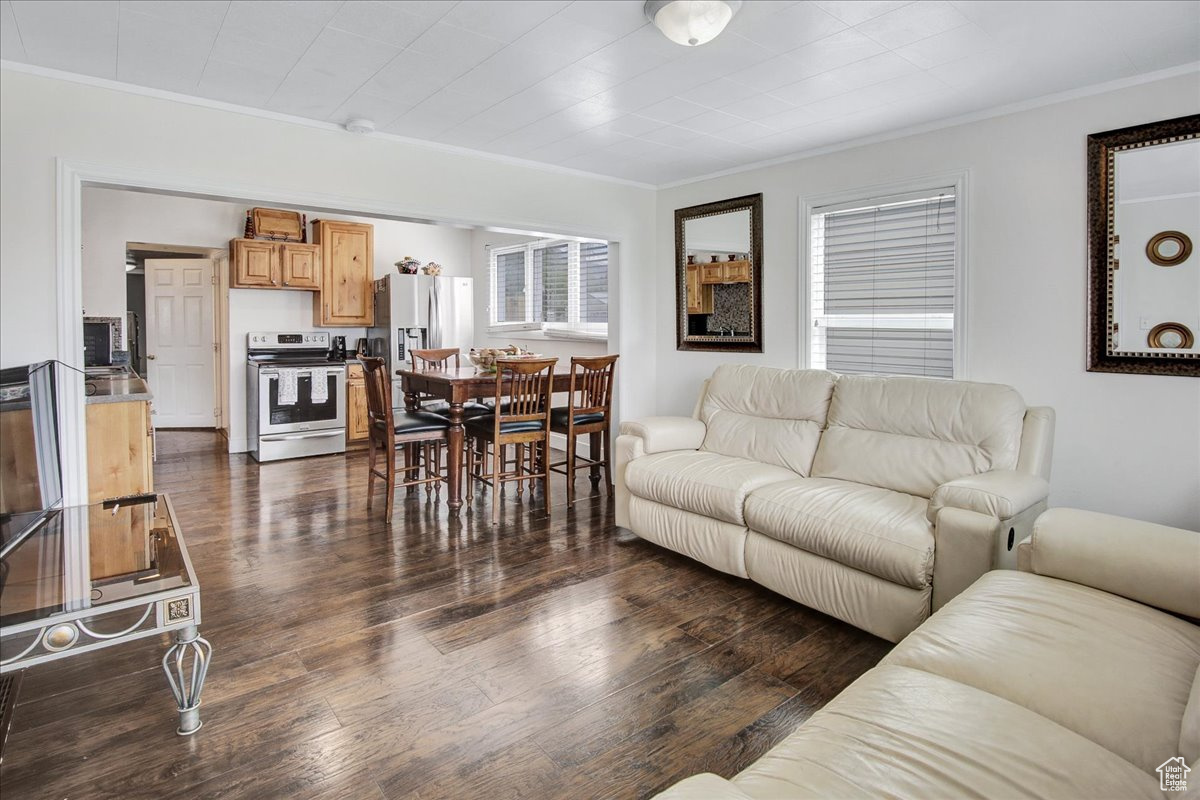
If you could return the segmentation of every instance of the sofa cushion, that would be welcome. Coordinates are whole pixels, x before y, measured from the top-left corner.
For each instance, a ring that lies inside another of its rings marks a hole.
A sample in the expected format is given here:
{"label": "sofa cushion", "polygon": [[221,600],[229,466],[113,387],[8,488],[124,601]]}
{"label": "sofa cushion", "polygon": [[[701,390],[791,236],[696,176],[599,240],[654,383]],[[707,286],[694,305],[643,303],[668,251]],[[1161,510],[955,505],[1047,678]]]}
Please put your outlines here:
{"label": "sofa cushion", "polygon": [[708,429],[701,449],[787,468],[802,476],[808,474],[825,422],[836,375],[823,370],[789,370],[741,365],[723,365],[716,369],[701,400],[698,414]]}
{"label": "sofa cushion", "polygon": [[705,451],[672,451],[644,456],[630,463],[625,470],[625,482],[633,495],[738,525],[745,525],[743,509],[746,496],[752,491],[768,484],[795,479],[797,474],[780,467]]}
{"label": "sofa cushion", "polygon": [[932,572],[934,552],[933,528],[926,516],[927,500],[881,488],[831,479],[803,478],[769,485],[752,492],[745,503],[745,522],[753,530],[780,541],[885,579],[918,589],[928,585]]}
{"label": "sofa cushion", "polygon": [[955,598],[883,659],[883,663],[920,669],[969,685],[1019,704],[1101,745],[1151,774],[1170,755],[1177,755],[1185,709],[1200,660],[1200,627],[1136,602],[1081,585],[1020,572],[998,571],[986,574],[967,591]]}
{"label": "sofa cushion", "polygon": [[931,673],[897,666],[882,666],[868,672],[773,749],[733,779],[734,786],[751,798],[794,798],[1087,797],[1160,798],[1157,779],[1084,737],[1012,702]]}
{"label": "sofa cushion", "polygon": [[827,431],[822,435],[812,467],[811,475],[859,482],[927,498],[943,483],[994,469],[1014,469],[1019,453],[1025,405],[1017,391],[1002,385],[903,377],[841,376],[836,383],[830,406]]}

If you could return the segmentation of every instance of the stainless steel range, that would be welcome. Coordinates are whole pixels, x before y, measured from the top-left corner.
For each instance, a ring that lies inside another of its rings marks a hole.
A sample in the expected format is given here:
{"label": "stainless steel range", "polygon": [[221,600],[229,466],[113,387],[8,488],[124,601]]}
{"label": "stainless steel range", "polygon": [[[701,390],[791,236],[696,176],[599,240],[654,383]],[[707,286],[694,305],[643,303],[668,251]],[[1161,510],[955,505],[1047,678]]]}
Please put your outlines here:
{"label": "stainless steel range", "polygon": [[346,446],[346,369],[344,359],[331,353],[331,338],[328,332],[260,332],[248,334],[247,397],[248,439],[253,457],[261,462],[297,457],[345,452]]}

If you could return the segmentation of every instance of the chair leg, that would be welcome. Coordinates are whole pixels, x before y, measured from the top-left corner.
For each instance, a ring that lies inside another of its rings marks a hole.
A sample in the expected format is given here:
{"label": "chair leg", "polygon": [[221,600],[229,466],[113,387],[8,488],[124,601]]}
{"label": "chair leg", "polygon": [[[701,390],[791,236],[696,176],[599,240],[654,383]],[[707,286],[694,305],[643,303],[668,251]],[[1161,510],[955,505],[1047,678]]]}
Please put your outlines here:
{"label": "chair leg", "polygon": [[376,446],[373,440],[369,440],[368,445],[368,466],[369,470],[368,475],[367,498],[367,502],[366,506],[368,511],[372,509],[373,493],[373,486],[375,478],[376,456]]}
{"label": "chair leg", "polygon": [[550,461],[549,444],[549,435],[547,431],[546,437],[542,440],[542,464],[541,468],[543,477],[542,481],[543,489],[543,506],[545,514],[549,517],[551,502],[551,490],[549,476],[549,465]]}
{"label": "chair leg", "polygon": [[491,471],[492,487],[492,515],[491,522],[493,526],[498,525],[499,519],[500,487],[501,489],[500,475],[502,471],[502,466],[501,448],[493,444],[492,453],[492,467]]}
{"label": "chair leg", "polygon": [[[524,444],[516,444],[516,459],[514,465],[514,472],[519,478],[525,474],[526,448]],[[519,499],[524,495],[524,481],[518,479],[517,484],[517,495]]]}
{"label": "chair leg", "polygon": [[[600,459],[601,445],[601,437],[599,433],[591,433],[589,436],[589,452],[591,460],[596,461]],[[596,465],[592,465],[589,470],[590,474],[590,479],[593,489],[598,486],[600,479],[600,468]]]}
{"label": "chair leg", "polygon": [[472,495],[473,489],[473,475],[475,468],[475,441],[473,437],[468,437],[464,445],[466,449],[465,456],[465,462],[464,493],[469,499]]}
{"label": "chair leg", "polygon": [[613,487],[611,475],[611,437],[607,427],[602,433],[601,445],[604,458],[603,469],[606,488],[609,495],[611,496],[613,492]]}
{"label": "chair leg", "polygon": [[394,452],[387,455],[386,483],[387,498],[386,496],[386,524],[391,524],[394,504],[396,465],[396,455]]}
{"label": "chair leg", "polygon": [[576,437],[569,432],[567,436],[566,475],[567,503],[573,503],[575,495],[576,447]]}

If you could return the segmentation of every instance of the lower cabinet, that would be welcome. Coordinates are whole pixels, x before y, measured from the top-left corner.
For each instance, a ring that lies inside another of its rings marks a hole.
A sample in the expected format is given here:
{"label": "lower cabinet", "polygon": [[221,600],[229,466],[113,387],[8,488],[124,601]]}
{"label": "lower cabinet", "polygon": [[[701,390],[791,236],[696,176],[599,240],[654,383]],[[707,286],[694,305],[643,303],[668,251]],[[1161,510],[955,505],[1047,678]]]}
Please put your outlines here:
{"label": "lower cabinet", "polygon": [[87,437],[89,502],[98,502],[109,498],[153,492],[154,439],[150,403],[143,401],[87,404],[85,413]]}
{"label": "lower cabinet", "polygon": [[347,367],[347,445],[353,445],[365,443],[368,437],[369,427],[367,405],[367,397],[363,372],[363,366],[357,362],[350,362]]}

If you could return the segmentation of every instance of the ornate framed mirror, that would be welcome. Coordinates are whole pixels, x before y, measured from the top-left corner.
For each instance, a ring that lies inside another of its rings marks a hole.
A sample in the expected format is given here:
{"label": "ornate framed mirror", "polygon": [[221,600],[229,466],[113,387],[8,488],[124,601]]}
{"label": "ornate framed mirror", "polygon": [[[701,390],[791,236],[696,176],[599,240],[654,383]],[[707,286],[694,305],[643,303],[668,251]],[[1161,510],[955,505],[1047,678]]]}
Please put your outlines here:
{"label": "ornate framed mirror", "polygon": [[1087,366],[1088,371],[1200,376],[1200,346],[1193,332],[1200,331],[1200,256],[1192,248],[1200,233],[1200,114],[1089,135],[1088,140],[1088,187],[1089,299]]}
{"label": "ornate framed mirror", "polygon": [[676,303],[677,350],[762,352],[762,193],[675,210]]}

